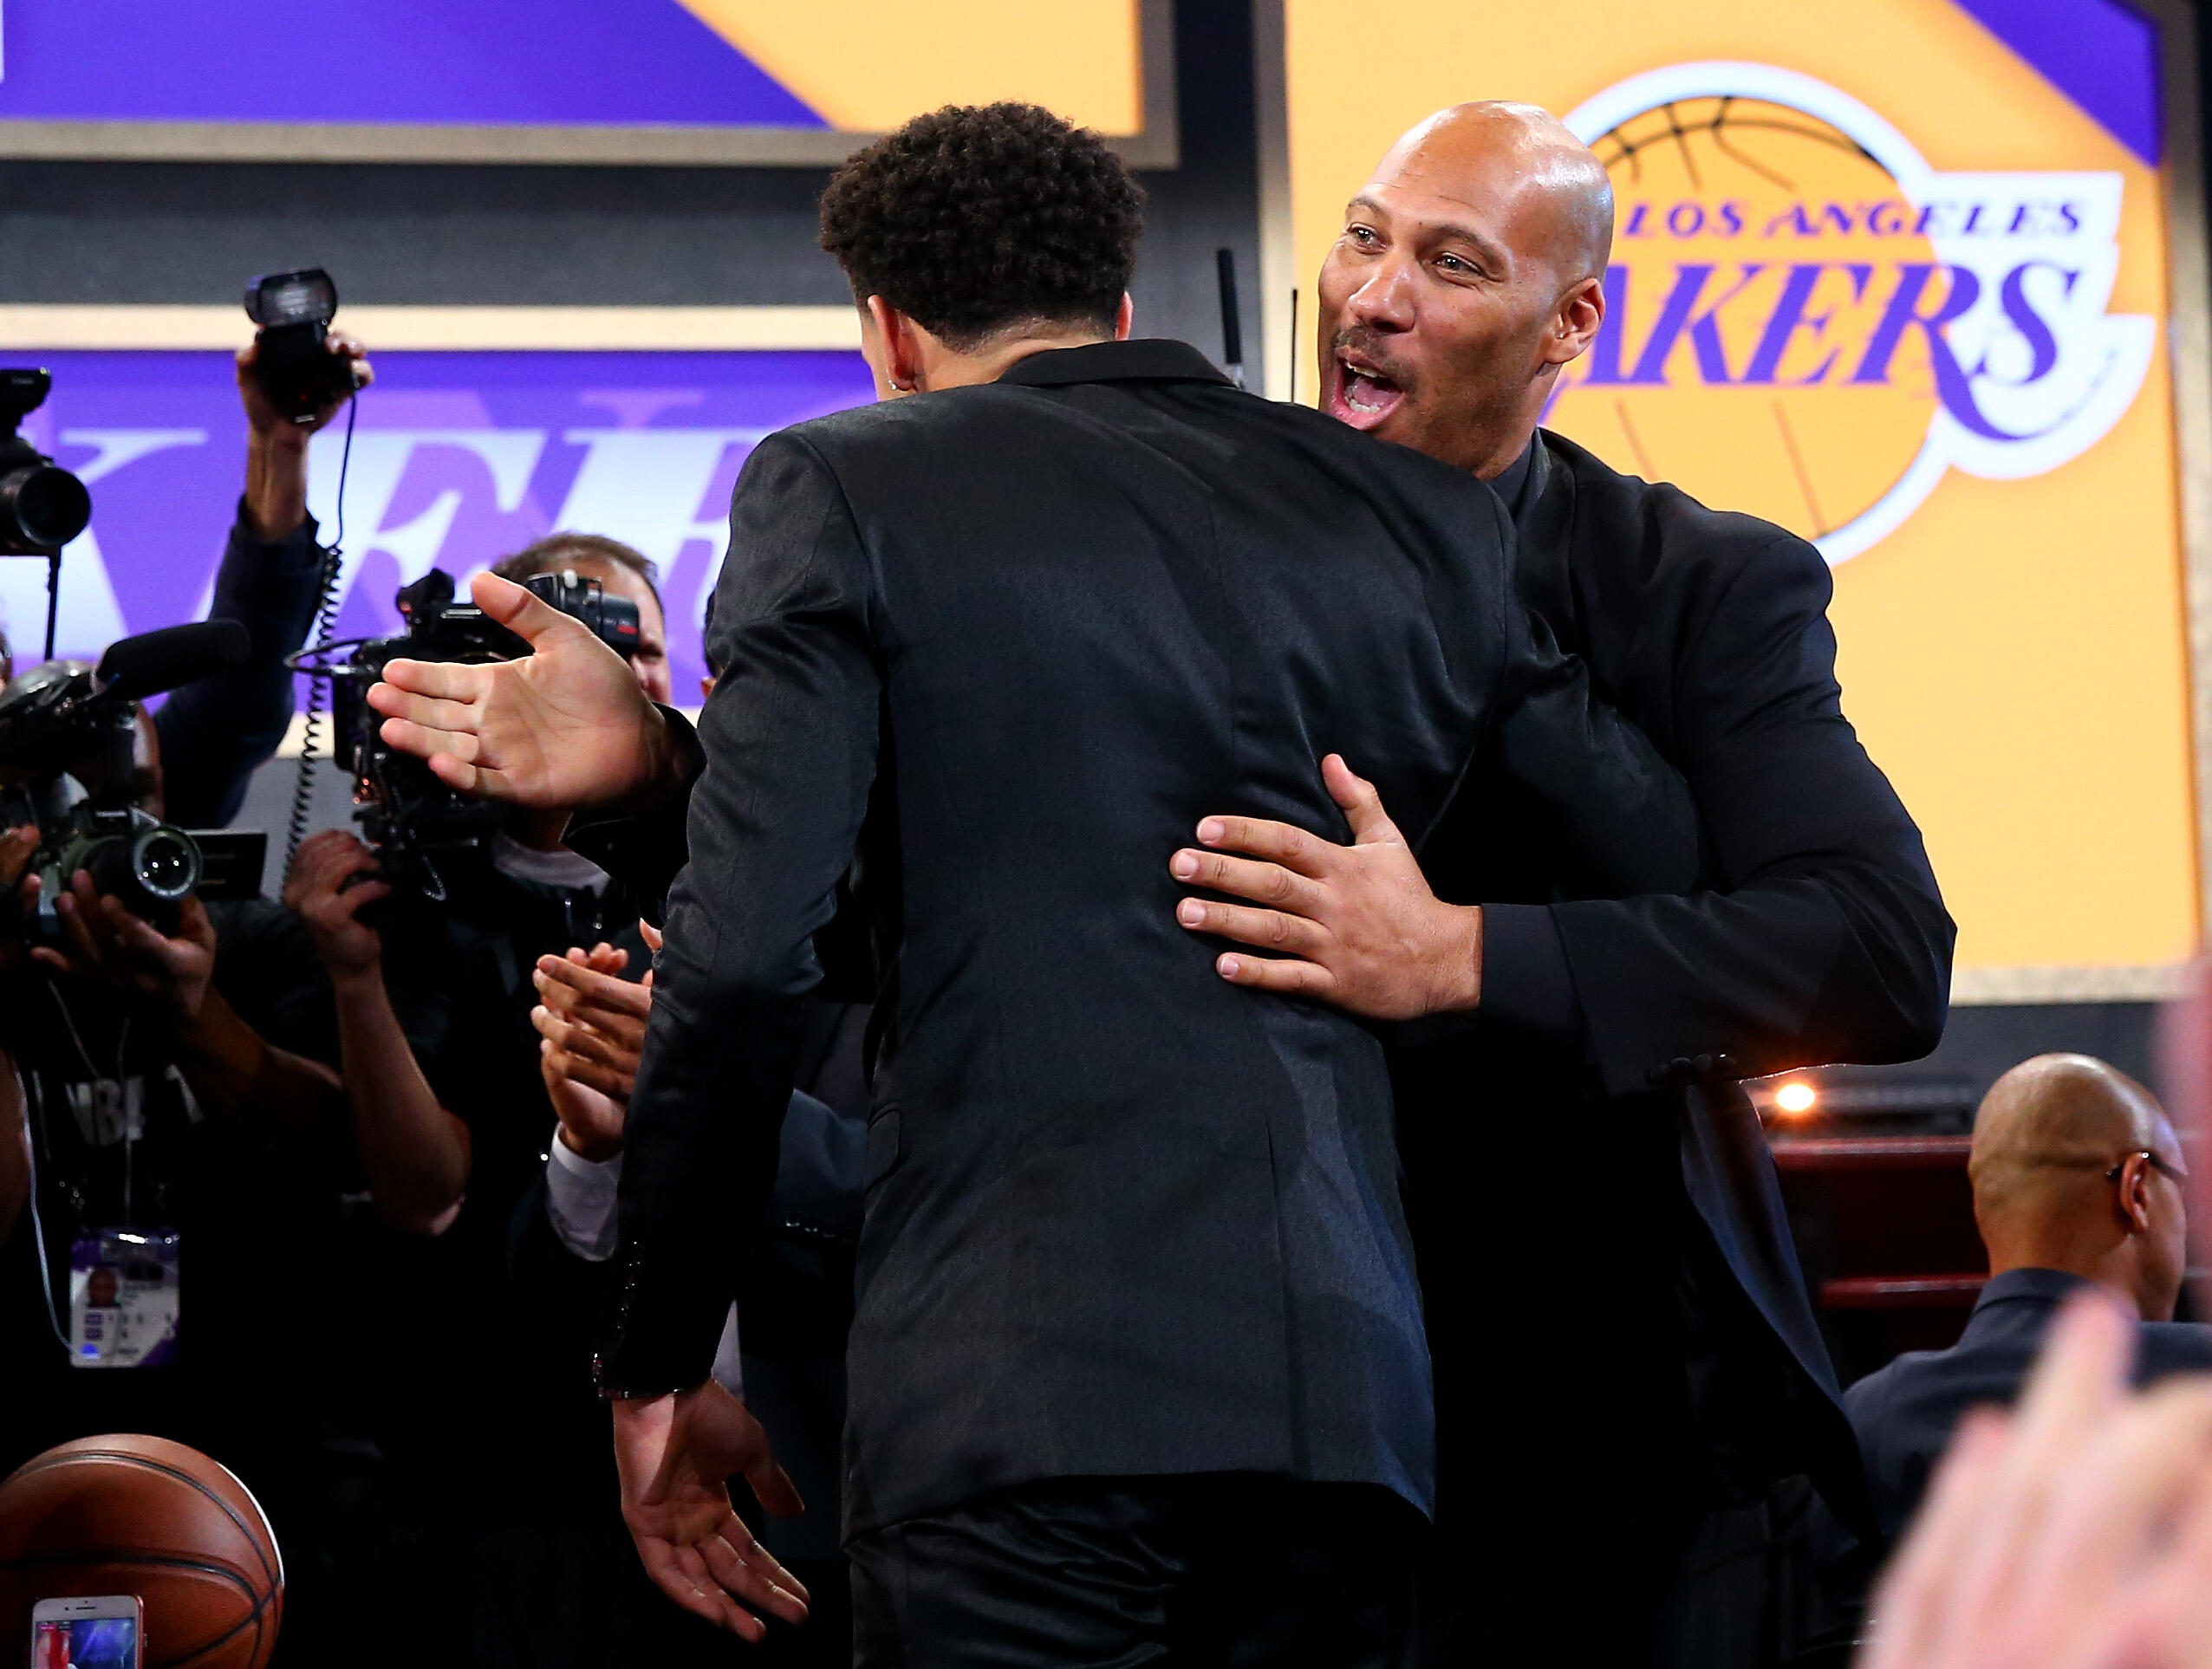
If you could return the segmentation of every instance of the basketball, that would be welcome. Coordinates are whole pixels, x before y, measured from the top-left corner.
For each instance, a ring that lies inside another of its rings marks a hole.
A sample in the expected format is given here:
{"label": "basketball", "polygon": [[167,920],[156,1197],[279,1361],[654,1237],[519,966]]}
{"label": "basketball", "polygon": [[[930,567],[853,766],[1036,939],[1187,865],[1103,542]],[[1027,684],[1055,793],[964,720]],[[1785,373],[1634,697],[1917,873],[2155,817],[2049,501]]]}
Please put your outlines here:
{"label": "basketball", "polygon": [[224,1467],[186,1445],[149,1436],[118,1435],[81,1439],[53,1448],[26,1463],[0,1484],[0,1661],[13,1661],[29,1635],[32,1607],[42,1598],[136,1594],[143,1603],[146,1669],[263,1669],[275,1648],[283,1607],[282,1561],[272,1532],[251,1493]]}

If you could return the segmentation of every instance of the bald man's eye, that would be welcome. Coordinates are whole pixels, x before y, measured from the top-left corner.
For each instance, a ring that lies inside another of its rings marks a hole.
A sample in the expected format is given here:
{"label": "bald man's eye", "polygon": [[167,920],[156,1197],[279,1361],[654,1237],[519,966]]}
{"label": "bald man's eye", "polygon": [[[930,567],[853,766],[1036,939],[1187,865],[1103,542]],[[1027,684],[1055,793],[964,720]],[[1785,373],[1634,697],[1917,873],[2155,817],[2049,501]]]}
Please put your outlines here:
{"label": "bald man's eye", "polygon": [[1436,264],[1442,270],[1453,276],[1473,277],[1480,276],[1480,270],[1472,263],[1455,255],[1445,254],[1437,257]]}
{"label": "bald man's eye", "polygon": [[1347,229],[1345,235],[1350,240],[1363,247],[1375,247],[1380,244],[1379,235],[1370,227],[1356,224]]}

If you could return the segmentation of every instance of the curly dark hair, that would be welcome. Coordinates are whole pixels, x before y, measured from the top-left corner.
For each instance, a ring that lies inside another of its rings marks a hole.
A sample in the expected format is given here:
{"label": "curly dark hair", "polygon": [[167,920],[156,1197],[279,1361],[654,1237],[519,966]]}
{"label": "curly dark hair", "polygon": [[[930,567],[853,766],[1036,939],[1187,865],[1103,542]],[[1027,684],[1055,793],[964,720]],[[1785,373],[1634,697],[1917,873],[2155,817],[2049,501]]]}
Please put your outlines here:
{"label": "curly dark hair", "polygon": [[948,107],[914,119],[855,154],[833,176],[820,203],[820,244],[843,267],[859,300],[879,295],[957,351],[965,351],[1012,325],[1037,323],[1111,326],[1132,273],[1144,194],[1123,163],[1098,136],[1034,105],[1003,102],[982,107]]}

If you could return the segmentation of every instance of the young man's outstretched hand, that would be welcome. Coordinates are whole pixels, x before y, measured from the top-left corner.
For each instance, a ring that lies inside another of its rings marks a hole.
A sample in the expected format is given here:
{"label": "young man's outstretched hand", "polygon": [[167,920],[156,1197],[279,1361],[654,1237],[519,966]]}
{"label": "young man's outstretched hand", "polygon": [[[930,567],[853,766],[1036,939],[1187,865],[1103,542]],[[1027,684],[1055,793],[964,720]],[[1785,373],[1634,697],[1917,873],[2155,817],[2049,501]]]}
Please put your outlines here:
{"label": "young man's outstretched hand", "polygon": [[622,1511],[647,1571],[660,1588],[683,1607],[757,1644],[767,1633],[758,1612],[798,1624],[809,1614],[807,1591],[752,1536],[733,1510],[726,1479],[742,1474],[765,1510],[777,1516],[796,1516],[803,1508],[797,1491],[771,1454],[765,1432],[736,1397],[712,1380],[683,1393],[612,1403]]}
{"label": "young man's outstretched hand", "polygon": [[526,588],[486,572],[472,581],[472,599],[489,618],[512,629],[530,643],[534,653],[512,661],[473,665],[394,659],[368,695],[370,706],[385,716],[381,732],[386,743],[426,760],[439,779],[460,792],[538,809],[641,809],[684,784],[685,765],[664,715],[645,698],[629,666],[578,620],[559,612]]}

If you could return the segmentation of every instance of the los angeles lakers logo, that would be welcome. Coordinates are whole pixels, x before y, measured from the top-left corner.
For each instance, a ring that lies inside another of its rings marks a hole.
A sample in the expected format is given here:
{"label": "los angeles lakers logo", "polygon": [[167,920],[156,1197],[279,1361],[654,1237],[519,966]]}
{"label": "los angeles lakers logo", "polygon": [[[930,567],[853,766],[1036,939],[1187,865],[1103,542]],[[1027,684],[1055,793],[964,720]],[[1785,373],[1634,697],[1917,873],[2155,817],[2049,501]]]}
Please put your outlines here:
{"label": "los angeles lakers logo", "polygon": [[1570,369],[1546,421],[1624,468],[1677,484],[1709,504],[1758,514],[1814,540],[1832,564],[1865,550],[1913,515],[1949,468],[1995,479],[2036,476],[2066,463],[2103,438],[2137,397],[2156,344],[2155,321],[2105,313],[2118,268],[2122,179],[2113,173],[1937,173],[1881,116],[1823,82],[1768,65],[1695,62],[1637,75],[1584,104],[1565,119],[1606,163],[1617,196],[1617,225],[1604,330],[1587,357]]}

